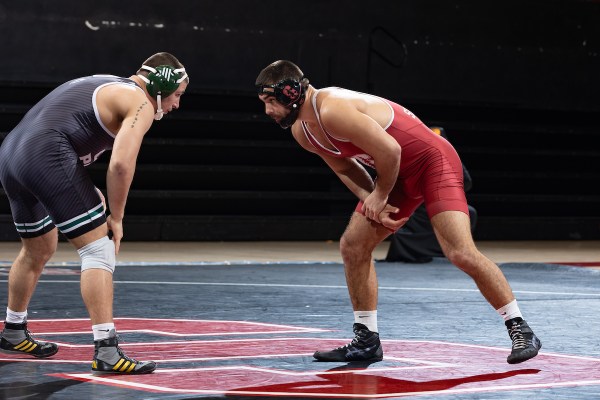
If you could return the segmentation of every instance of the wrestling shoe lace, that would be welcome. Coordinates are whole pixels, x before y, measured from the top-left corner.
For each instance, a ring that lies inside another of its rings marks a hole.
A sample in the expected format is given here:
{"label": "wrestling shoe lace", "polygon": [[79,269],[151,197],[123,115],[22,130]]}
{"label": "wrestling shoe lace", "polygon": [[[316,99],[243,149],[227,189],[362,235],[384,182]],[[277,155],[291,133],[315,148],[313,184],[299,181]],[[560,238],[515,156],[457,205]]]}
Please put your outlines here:
{"label": "wrestling shoe lace", "polygon": [[505,322],[509,336],[512,342],[512,350],[510,355],[508,356],[507,361],[510,364],[520,363],[528,360],[536,356],[542,346],[541,342],[533,332],[527,323],[521,318],[515,318]]}

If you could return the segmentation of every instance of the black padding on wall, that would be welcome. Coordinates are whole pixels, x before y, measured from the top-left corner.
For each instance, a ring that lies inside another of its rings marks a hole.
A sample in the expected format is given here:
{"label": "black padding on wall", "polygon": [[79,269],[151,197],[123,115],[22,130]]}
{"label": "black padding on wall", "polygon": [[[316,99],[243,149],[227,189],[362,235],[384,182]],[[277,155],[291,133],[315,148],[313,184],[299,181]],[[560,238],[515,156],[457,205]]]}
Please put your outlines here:
{"label": "black padding on wall", "polygon": [[68,0],[56,0],[51,2],[11,2],[0,6],[0,35],[4,57],[0,65],[0,80],[59,82],[77,76],[98,73],[131,74],[147,56],[161,50],[173,52],[189,69],[193,88],[242,91],[250,90],[258,71],[272,61],[283,57],[298,62],[317,87],[335,85],[369,91],[396,99],[453,101],[501,104],[513,106],[593,110],[600,109],[595,93],[600,86],[600,1],[515,1],[503,2],[410,0],[371,3],[355,0],[347,0],[341,8],[338,1],[326,0],[300,3],[265,0],[258,2],[238,0],[164,2],[160,1],[107,1],[91,3]]}

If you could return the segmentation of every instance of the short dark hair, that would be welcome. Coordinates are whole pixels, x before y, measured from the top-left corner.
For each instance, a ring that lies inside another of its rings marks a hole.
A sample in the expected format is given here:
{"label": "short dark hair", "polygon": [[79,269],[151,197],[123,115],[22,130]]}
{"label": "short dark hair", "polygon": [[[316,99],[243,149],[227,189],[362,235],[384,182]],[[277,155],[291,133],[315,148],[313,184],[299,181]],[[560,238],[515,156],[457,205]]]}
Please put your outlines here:
{"label": "short dark hair", "polygon": [[270,64],[261,71],[256,79],[255,84],[257,86],[272,85],[286,79],[292,79],[299,82],[303,80],[304,75],[300,68],[297,65],[290,61],[284,60],[279,60]]}
{"label": "short dark hair", "polygon": [[[160,52],[151,56],[143,62],[142,66],[143,65],[155,68],[162,65],[167,65],[173,67],[174,69],[185,68],[181,62],[173,55],[167,52]],[[149,70],[142,69],[140,68],[136,74],[140,74],[146,76],[149,74]],[[185,81],[189,83],[189,77],[187,77]]]}

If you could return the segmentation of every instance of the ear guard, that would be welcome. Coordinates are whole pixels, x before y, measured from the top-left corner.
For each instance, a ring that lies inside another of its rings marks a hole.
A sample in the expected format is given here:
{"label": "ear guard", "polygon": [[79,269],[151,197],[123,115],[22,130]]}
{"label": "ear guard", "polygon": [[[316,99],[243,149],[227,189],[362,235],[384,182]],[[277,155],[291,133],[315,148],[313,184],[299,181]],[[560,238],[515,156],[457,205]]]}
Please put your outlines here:
{"label": "ear guard", "polygon": [[160,65],[155,68],[144,65],[140,68],[149,71],[148,76],[138,75],[145,83],[149,94],[154,97],[159,94],[166,97],[176,91],[180,83],[184,81],[188,76],[184,68],[175,69],[174,67],[167,65]]}
{"label": "ear guard", "polygon": [[184,68],[177,68],[167,65],[161,65],[154,68],[146,65],[142,65],[141,69],[149,71],[149,73],[147,77],[140,74],[137,76],[146,83],[146,89],[151,96],[157,98],[157,111],[155,115],[155,120],[160,120],[164,114],[161,105],[161,97],[167,97],[176,91],[179,86],[188,76]]}
{"label": "ear guard", "polygon": [[257,87],[259,94],[266,94],[275,97],[277,101],[286,107],[291,109],[295,109],[304,103],[305,97],[305,91],[300,81],[293,79],[285,79],[275,84],[269,85],[262,85]]}

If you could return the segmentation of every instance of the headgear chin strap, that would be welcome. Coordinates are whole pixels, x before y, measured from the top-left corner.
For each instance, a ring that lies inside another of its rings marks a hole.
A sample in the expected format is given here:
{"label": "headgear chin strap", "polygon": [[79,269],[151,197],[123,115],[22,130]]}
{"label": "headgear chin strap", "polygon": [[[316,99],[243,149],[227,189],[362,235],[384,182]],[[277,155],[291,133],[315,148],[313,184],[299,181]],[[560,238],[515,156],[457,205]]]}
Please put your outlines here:
{"label": "headgear chin strap", "polygon": [[305,102],[306,90],[302,83],[307,80],[304,77],[299,80],[293,79],[285,79],[271,85],[261,85],[257,86],[259,95],[264,94],[275,97],[278,102],[290,110],[287,116],[279,122],[280,126],[285,129],[293,125],[297,118],[300,110],[300,106]]}
{"label": "headgear chin strap", "polygon": [[154,68],[143,64],[141,68],[150,72],[147,77],[140,74],[137,76],[146,83],[146,88],[149,94],[157,99],[157,110],[155,116],[155,120],[160,120],[164,114],[161,103],[161,97],[167,97],[177,90],[181,82],[189,78],[184,68],[177,68],[167,65],[161,65]]}
{"label": "headgear chin strap", "polygon": [[295,107],[291,109],[290,109],[286,117],[285,117],[278,122],[279,125],[284,129],[286,129],[290,127],[295,123],[300,111],[300,107]]}

